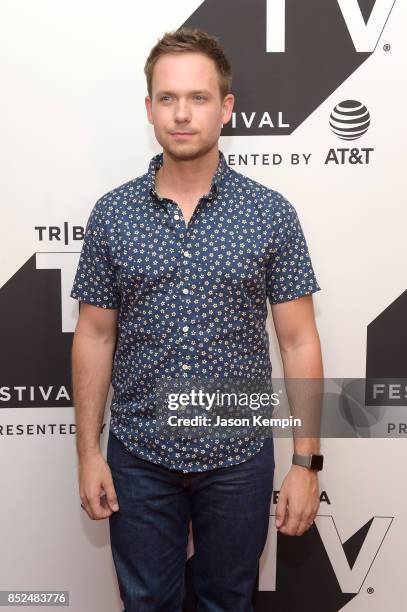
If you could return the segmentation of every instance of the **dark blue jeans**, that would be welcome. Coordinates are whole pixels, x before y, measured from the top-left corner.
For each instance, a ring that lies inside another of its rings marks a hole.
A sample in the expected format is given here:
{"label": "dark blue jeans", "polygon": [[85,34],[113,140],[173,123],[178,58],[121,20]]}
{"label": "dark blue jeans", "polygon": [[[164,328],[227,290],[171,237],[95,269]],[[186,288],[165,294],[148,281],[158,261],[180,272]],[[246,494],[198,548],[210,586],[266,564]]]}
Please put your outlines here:
{"label": "dark blue jeans", "polygon": [[120,509],[109,517],[111,547],[121,596],[125,608],[123,612],[181,612],[184,589],[184,578],[189,522],[191,518],[194,548],[193,569],[194,588],[198,601],[196,610],[200,612],[253,612],[251,601],[261,555],[267,538],[274,471],[274,447],[272,438],[267,438],[258,454],[241,464],[204,472],[186,474],[165,468],[130,454],[116,435],[109,432],[107,458],[112,474]]}

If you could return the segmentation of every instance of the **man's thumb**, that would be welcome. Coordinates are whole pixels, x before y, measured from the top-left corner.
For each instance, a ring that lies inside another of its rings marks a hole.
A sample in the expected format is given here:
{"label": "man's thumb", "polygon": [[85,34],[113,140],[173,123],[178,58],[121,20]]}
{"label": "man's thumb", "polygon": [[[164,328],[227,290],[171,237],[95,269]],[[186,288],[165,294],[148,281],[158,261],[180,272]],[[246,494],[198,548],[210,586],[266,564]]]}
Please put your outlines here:
{"label": "man's thumb", "polygon": [[115,490],[113,484],[109,482],[105,487],[104,487],[108,504],[112,511],[118,511],[119,507],[117,498]]}

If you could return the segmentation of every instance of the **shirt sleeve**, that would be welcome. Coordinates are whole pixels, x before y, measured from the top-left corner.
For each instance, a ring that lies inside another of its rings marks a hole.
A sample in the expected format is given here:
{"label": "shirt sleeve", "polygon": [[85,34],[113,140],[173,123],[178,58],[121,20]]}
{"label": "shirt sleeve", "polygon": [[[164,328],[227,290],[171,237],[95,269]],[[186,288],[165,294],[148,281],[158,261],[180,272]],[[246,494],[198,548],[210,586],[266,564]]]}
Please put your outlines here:
{"label": "shirt sleeve", "polygon": [[118,308],[120,304],[120,296],[111,255],[109,251],[108,230],[109,224],[104,215],[101,200],[97,201],[91,212],[86,226],[83,244],[73,285],[69,296],[93,305],[105,308]]}
{"label": "shirt sleeve", "polygon": [[270,304],[276,304],[292,300],[321,290],[316,278],[304,234],[296,211],[293,205],[280,195],[282,206],[277,209],[277,220],[275,247],[268,263],[266,274],[266,291]]}

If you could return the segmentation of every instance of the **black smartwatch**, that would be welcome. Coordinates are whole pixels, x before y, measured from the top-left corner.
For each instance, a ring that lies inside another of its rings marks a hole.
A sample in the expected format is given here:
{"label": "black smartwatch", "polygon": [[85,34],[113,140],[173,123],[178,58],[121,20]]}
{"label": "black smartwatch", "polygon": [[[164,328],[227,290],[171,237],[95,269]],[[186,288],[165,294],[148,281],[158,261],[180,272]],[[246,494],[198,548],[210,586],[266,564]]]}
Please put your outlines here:
{"label": "black smartwatch", "polygon": [[302,466],[312,470],[318,471],[322,470],[323,466],[323,454],[313,454],[303,455],[294,453],[292,459],[292,464]]}

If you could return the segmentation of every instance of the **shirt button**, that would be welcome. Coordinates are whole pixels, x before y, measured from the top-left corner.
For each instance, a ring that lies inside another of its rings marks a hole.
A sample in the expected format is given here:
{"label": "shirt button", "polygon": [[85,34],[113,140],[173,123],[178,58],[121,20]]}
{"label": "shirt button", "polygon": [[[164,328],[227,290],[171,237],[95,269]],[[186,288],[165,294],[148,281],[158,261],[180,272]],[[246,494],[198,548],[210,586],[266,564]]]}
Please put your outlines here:
{"label": "shirt button", "polygon": [[183,370],[187,370],[191,368],[191,366],[187,364],[182,364],[182,368]]}
{"label": "shirt button", "polygon": [[188,251],[184,251],[183,254],[185,257],[192,257],[191,253]]}
{"label": "shirt button", "polygon": [[182,329],[183,332],[187,332],[189,330],[189,326],[184,326]]}
{"label": "shirt button", "polygon": [[183,288],[182,291],[184,294],[188,294],[189,293],[189,289],[187,288]]}
{"label": "shirt button", "polygon": [[180,218],[181,217],[177,214],[175,214],[174,217],[175,220],[179,220]]}

